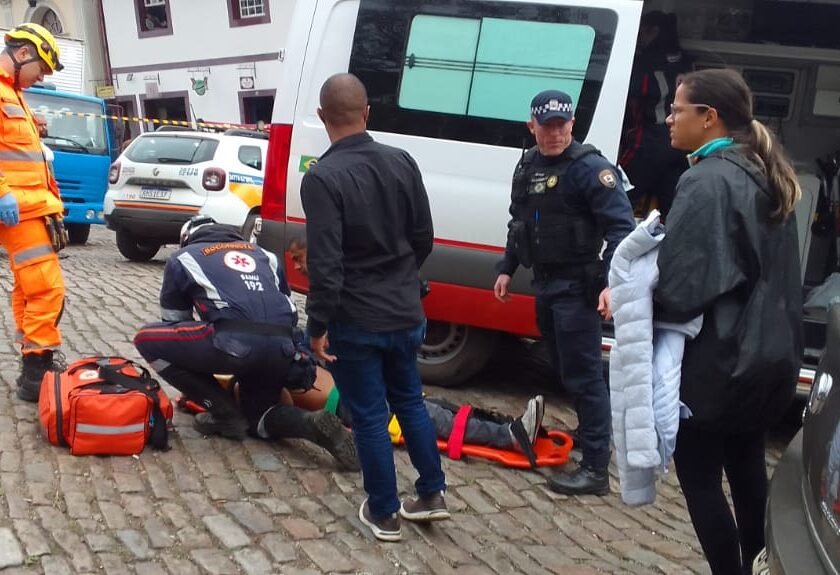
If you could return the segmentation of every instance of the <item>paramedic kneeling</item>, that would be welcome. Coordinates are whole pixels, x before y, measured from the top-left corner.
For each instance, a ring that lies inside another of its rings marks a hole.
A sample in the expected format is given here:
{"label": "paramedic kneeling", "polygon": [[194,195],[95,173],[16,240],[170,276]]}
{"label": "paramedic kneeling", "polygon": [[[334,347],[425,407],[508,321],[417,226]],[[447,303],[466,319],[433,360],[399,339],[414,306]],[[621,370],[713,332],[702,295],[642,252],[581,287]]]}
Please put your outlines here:
{"label": "paramedic kneeling", "polygon": [[[538,328],[549,344],[553,361],[563,385],[573,400],[579,421],[578,442],[582,450],[581,466],[573,472],[561,472],[549,478],[549,488],[561,493],[606,495],[609,491],[608,468],[610,456],[610,402],[601,357],[601,318],[610,319],[609,292],[605,280],[611,257],[617,246],[635,227],[632,210],[616,169],[594,147],[578,143],[572,136],[574,121],[572,100],[566,93],[547,89],[532,100],[528,126],[538,145],[524,153],[514,172],[508,238],[504,259],[497,265],[498,277],[493,290],[501,302],[509,301],[511,279],[519,265],[533,267]],[[607,244],[602,261],[599,256],[605,239]]]}
{"label": "paramedic kneeling", "polygon": [[[160,296],[163,323],[146,324],[135,336],[134,343],[139,352],[161,377],[208,411],[195,417],[194,427],[205,435],[217,434],[233,439],[243,439],[246,431],[264,439],[297,437],[310,440],[327,449],[346,468],[359,469],[352,437],[335,415],[325,412],[310,413],[295,407],[279,404],[281,391],[287,385],[298,386],[288,378],[299,370],[293,369],[296,348],[292,337],[297,315],[285,277],[274,255],[243,239],[235,229],[218,224],[207,216],[197,216],[184,224],[181,233],[181,249],[172,254],[166,264]],[[239,383],[239,404],[217,381],[213,374],[233,374]],[[193,308],[201,319],[193,321]]]}

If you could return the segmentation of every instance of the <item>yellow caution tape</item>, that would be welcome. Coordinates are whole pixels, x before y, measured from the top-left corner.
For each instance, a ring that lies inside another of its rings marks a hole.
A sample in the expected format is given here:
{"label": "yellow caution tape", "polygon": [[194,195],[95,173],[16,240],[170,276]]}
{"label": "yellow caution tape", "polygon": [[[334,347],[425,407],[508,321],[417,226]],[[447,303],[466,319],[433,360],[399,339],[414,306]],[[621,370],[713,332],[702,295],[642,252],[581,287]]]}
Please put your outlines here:
{"label": "yellow caution tape", "polygon": [[119,116],[68,111],[48,110],[38,110],[33,110],[33,115],[70,116],[101,119],[120,120],[127,122],[149,122],[154,124],[169,125],[204,128],[223,128],[228,129],[235,128],[252,130],[255,128],[240,124],[224,123],[192,122],[180,120],[172,120],[125,116]]}

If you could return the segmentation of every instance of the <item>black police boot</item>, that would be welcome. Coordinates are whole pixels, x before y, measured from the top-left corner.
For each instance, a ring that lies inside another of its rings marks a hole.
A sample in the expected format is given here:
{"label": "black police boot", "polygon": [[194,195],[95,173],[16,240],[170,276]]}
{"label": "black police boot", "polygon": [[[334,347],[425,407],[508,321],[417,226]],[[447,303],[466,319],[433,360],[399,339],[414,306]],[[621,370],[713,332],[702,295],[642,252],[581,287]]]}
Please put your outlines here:
{"label": "black police boot", "polygon": [[53,359],[53,352],[49,350],[42,353],[35,353],[25,354],[22,359],[22,366],[21,373],[17,379],[17,386],[16,394],[19,399],[29,402],[38,402],[42,380],[47,371],[52,367]]}
{"label": "black police boot", "polygon": [[584,466],[581,466],[573,472],[559,472],[549,477],[547,481],[549,488],[553,491],[567,495],[584,495],[588,494],[601,496],[608,495],[610,491],[609,482],[609,477],[607,469],[598,470]]}

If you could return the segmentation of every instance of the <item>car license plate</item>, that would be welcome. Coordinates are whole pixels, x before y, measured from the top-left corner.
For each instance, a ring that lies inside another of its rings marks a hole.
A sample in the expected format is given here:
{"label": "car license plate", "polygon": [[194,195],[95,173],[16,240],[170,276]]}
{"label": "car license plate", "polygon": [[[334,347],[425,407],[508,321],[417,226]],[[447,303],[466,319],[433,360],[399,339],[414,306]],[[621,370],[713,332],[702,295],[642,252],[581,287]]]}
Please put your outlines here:
{"label": "car license plate", "polygon": [[142,199],[164,201],[169,200],[171,196],[171,189],[164,188],[142,187],[139,196]]}

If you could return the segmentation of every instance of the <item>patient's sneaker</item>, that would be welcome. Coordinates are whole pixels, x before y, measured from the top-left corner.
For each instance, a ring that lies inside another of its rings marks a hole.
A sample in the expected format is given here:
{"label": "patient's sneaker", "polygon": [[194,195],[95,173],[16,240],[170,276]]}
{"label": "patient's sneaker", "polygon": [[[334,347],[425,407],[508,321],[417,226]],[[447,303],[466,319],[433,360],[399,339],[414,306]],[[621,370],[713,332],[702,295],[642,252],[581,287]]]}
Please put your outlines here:
{"label": "patient's sneaker", "polygon": [[399,513],[404,519],[416,522],[429,522],[449,519],[450,515],[445,501],[443,491],[424,498],[410,498],[402,502]]}
{"label": "patient's sneaker", "polygon": [[[532,447],[536,442],[539,430],[542,424],[544,413],[544,399],[542,395],[537,395],[529,400],[522,416],[516,419],[523,425],[526,435]],[[523,447],[518,440],[512,429],[510,430],[513,447],[518,451],[523,451]]]}

